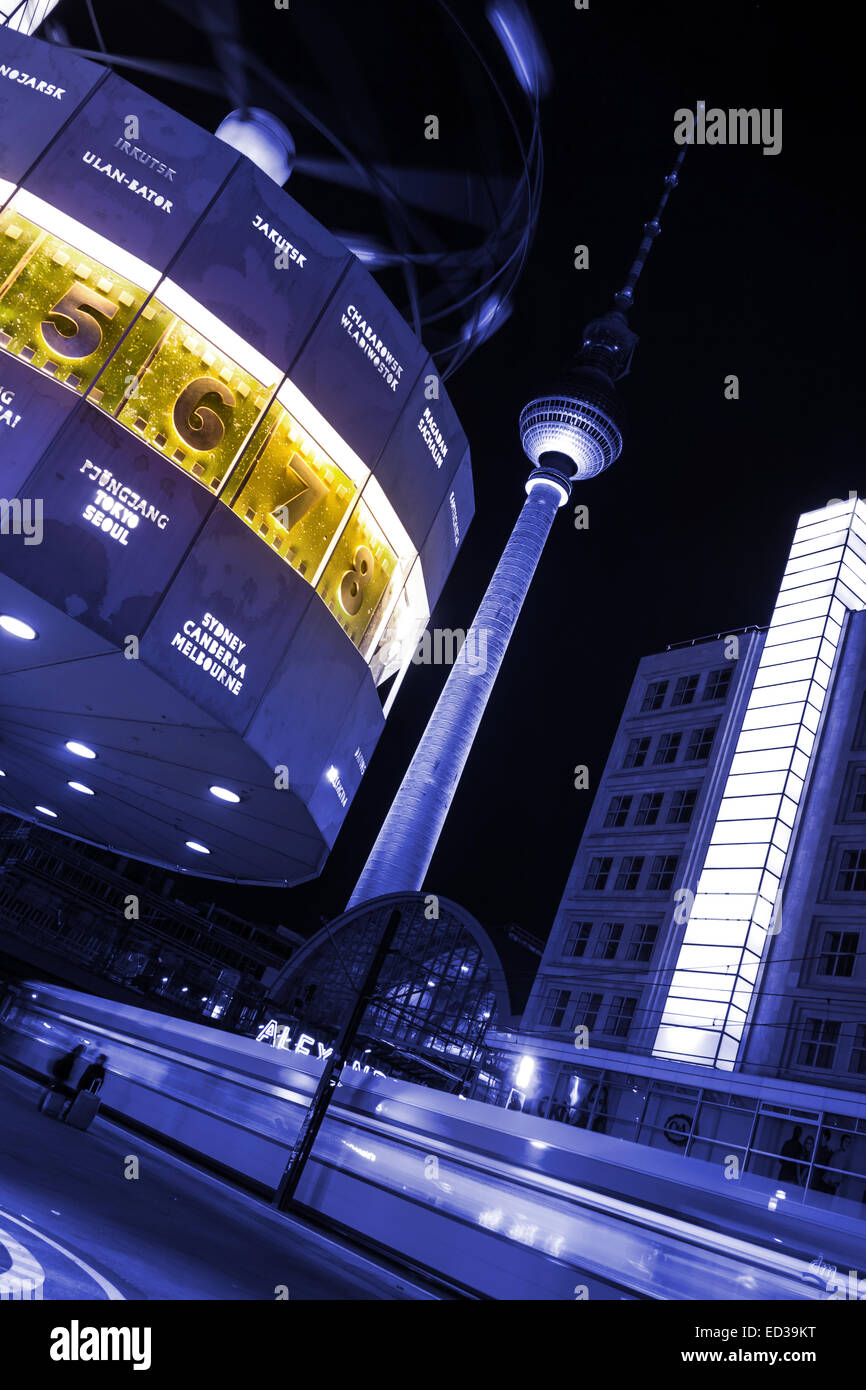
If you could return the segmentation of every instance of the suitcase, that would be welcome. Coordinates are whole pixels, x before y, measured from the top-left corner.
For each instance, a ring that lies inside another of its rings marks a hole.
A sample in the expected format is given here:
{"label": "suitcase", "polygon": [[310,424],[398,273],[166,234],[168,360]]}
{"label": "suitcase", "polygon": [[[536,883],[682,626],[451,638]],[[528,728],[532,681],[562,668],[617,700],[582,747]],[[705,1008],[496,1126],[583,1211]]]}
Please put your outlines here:
{"label": "suitcase", "polygon": [[86,1130],[98,1112],[100,1103],[98,1095],[88,1091],[78,1092],[66,1116],[66,1123],[79,1130]]}
{"label": "suitcase", "polygon": [[51,1117],[59,1117],[66,1103],[66,1097],[62,1091],[56,1090],[49,1088],[43,1095],[40,1101],[39,1108],[41,1112]]}

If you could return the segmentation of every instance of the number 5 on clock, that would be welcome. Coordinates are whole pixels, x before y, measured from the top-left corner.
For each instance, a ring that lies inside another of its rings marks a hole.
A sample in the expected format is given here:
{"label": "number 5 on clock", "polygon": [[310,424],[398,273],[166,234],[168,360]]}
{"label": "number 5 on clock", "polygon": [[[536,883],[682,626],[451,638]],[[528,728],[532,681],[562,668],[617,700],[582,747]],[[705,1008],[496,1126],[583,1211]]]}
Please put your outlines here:
{"label": "number 5 on clock", "polygon": [[109,321],[117,315],[118,305],[111,300],[84,284],[74,283],[49,311],[51,316],[72,324],[74,332],[62,334],[55,323],[44,321],[40,323],[40,332],[49,350],[67,359],[80,360],[90,356],[100,347],[103,337],[102,326],[93,315],[97,313]]}

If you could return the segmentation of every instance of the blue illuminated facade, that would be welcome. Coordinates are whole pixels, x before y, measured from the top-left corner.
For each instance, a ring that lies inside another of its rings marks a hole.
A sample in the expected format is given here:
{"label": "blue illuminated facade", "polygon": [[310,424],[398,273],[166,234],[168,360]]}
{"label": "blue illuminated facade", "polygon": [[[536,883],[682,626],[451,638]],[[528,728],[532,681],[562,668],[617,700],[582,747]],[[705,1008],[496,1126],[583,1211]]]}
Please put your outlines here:
{"label": "blue illuminated facade", "polygon": [[[781,1150],[799,1124],[805,1154],[788,1178],[804,1200],[857,1215],[866,1196],[866,606],[860,556],[866,554],[866,503],[849,500],[801,517],[771,625],[681,644],[640,662],[519,1030],[498,1033],[489,1040],[499,1051],[496,1082],[475,1090],[502,1105],[514,1091],[529,1112],[714,1162],[726,1151],[738,1153],[750,1172],[770,1177],[785,1163]],[[725,1055],[719,1042],[731,1033],[731,1006],[741,1011],[734,1052]],[[673,1017],[679,1043],[671,1047]]]}

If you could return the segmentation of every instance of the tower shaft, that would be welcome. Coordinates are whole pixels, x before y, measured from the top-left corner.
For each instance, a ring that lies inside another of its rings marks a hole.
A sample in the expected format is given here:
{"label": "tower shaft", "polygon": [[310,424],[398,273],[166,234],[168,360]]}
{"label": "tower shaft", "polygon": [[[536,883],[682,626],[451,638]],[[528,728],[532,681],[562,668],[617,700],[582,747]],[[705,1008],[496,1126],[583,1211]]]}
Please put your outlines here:
{"label": "tower shaft", "polygon": [[644,229],[644,238],[625,286],[610,312],[586,326],[576,367],[561,386],[531,400],[520,414],[520,434],[524,452],[535,468],[526,485],[527,498],[459,654],[350,899],[349,908],[385,894],[420,890],[514,629],[558,508],[569,499],[572,481],[591,478],[603,472],[619,457],[622,447],[622,407],[613,383],[628,372],[638,339],[626,321],[634,289],[671,189],[676,186],[682,152],[666,183],[656,216]]}
{"label": "tower shaft", "polygon": [[569,491],[567,480],[538,473],[529,478],[528,494],[481,604],[349,901],[349,908],[386,893],[420,890],[511,637],[558,509],[567,499]]}

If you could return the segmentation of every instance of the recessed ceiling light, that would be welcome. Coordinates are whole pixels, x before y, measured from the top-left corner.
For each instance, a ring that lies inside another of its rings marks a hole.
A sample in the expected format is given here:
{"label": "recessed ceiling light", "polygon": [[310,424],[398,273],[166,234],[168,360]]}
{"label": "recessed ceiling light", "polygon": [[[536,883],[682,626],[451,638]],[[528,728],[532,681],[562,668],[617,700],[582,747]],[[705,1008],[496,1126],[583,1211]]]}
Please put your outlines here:
{"label": "recessed ceiling light", "polygon": [[196,852],[204,854],[209,854],[210,850],[205,846],[198,842],[192,840],[186,841],[186,847]]}
{"label": "recessed ceiling light", "polygon": [[57,813],[54,811],[42,805],[36,805],[34,810],[52,818],[57,818]]}
{"label": "recessed ceiling light", "polygon": [[78,792],[89,795],[95,795],[92,789],[81,783],[76,781],[69,781],[67,785]]}
{"label": "recessed ceiling light", "polygon": [[240,802],[240,796],[234,792],[226,788],[212,784],[209,789],[211,794],[216,798],[226,802],[235,804]]}
{"label": "recessed ceiling light", "polygon": [[25,622],[9,615],[0,614],[0,627],[8,633],[13,636],[27,640],[34,640],[38,635],[35,629]]}
{"label": "recessed ceiling light", "polygon": [[6,775],[5,770],[4,772],[1,768],[0,771],[0,777],[5,777]]}
{"label": "recessed ceiling light", "polygon": [[95,759],[97,756],[96,752],[84,744],[76,741],[67,741],[65,745],[66,749],[77,756],[88,759]]}

